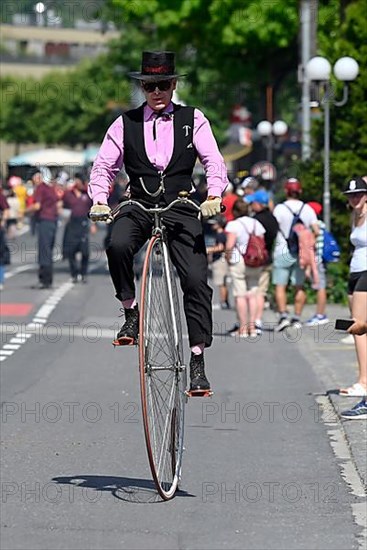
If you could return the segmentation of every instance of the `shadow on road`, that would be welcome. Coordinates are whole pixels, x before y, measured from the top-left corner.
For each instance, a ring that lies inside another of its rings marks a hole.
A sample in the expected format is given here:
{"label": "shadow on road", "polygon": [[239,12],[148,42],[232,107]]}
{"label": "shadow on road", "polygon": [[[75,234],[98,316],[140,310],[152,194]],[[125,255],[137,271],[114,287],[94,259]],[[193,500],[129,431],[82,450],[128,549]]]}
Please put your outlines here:
{"label": "shadow on road", "polygon": [[[116,498],[127,502],[138,503],[150,503],[163,502],[158,494],[153,481],[148,479],[122,477],[91,475],[78,475],[67,477],[53,477],[52,481],[59,484],[66,484],[78,487],[82,490],[85,488],[93,489],[97,492],[109,492]],[[196,496],[179,489],[176,493],[175,498],[180,497],[194,497]]]}

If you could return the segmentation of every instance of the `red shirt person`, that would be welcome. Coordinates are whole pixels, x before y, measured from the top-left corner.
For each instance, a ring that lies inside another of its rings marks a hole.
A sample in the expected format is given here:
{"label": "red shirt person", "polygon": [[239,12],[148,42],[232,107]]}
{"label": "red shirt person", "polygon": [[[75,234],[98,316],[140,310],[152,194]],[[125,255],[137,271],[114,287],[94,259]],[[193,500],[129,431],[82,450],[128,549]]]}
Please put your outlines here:
{"label": "red shirt person", "polygon": [[[88,269],[89,259],[89,229],[90,225],[88,215],[90,209],[92,205],[92,201],[89,197],[86,191],[86,187],[81,176],[76,173],[73,189],[66,192],[64,196],[63,203],[65,208],[70,209],[71,213],[70,218],[65,228],[63,243],[63,257],[68,259],[72,281],[76,284],[80,279],[83,283],[87,282],[86,278]],[[81,261],[79,267],[76,256],[79,251],[81,254]]]}
{"label": "red shirt person", "polygon": [[46,289],[52,287],[53,277],[53,252],[57,228],[57,223],[60,205],[59,198],[54,187],[50,171],[46,168],[40,168],[32,175],[32,181],[35,186],[34,199],[34,203],[30,206],[30,210],[36,213],[38,221],[37,227],[38,247],[38,254],[39,272],[38,270],[39,283],[35,288]]}

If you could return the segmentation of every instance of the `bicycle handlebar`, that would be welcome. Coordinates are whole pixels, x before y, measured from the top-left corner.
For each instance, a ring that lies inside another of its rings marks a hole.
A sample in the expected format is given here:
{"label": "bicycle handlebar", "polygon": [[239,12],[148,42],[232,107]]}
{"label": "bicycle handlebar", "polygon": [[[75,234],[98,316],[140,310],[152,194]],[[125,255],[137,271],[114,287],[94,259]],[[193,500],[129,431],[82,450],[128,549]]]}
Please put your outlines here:
{"label": "bicycle handlebar", "polygon": [[121,203],[112,210],[110,216],[111,222],[117,214],[124,206],[131,205],[136,205],[145,212],[149,214],[161,214],[166,212],[170,210],[174,205],[179,204],[188,204],[194,207],[198,211],[200,211],[200,207],[194,202],[186,197],[180,197],[172,201],[167,207],[158,207],[148,208],[144,206],[139,202],[133,199],[126,200]]}
{"label": "bicycle handlebar", "polygon": [[[128,205],[136,205],[145,212],[152,215],[157,214],[162,214],[170,210],[174,206],[178,204],[188,204],[192,206],[200,213],[200,206],[191,200],[187,197],[188,193],[183,191],[179,193],[179,197],[173,201],[165,207],[156,207],[148,208],[144,206],[138,201],[133,199],[129,199],[118,204],[110,213],[106,219],[98,221],[104,221],[109,224],[111,223],[122,208]],[[224,205],[221,205],[221,212],[224,212],[226,209]]]}

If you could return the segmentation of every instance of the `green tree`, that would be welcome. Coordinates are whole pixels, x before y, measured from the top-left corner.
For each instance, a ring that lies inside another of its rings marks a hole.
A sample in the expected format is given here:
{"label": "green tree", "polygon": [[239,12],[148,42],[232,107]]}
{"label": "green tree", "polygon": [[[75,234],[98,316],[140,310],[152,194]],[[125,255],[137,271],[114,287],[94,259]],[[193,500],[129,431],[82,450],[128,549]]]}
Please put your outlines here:
{"label": "green tree", "polygon": [[34,122],[40,130],[40,140],[49,143],[66,143],[72,146],[79,144],[86,144],[100,140],[104,131],[111,120],[111,113],[119,106],[120,110],[128,108],[130,88],[126,82],[121,83],[114,79],[106,59],[102,57],[97,60],[87,61],[74,71],[59,74],[53,73],[44,77],[40,83],[41,89],[41,96],[34,114]]}
{"label": "green tree", "polygon": [[35,110],[37,106],[35,99],[32,95],[26,93],[26,81],[19,80],[8,77],[0,80],[1,106],[2,115],[0,118],[0,132],[3,140],[14,143],[18,146],[22,143],[30,143],[38,141],[36,129],[31,122],[31,115]]}
{"label": "green tree", "polygon": [[172,49],[178,53],[178,66],[188,75],[181,89],[181,97],[205,108],[215,127],[222,130],[227,123],[232,104],[244,102],[259,117],[264,115],[265,105],[265,86],[272,85],[276,90],[290,71],[297,72],[298,0],[280,0],[276,2],[264,2],[260,0],[185,0],[109,0],[108,4],[115,23],[125,29],[132,25],[145,34],[145,49],[163,48]]}
{"label": "green tree", "polygon": [[[367,27],[366,22],[367,0],[359,0],[346,6],[345,10],[340,10],[340,2],[333,1],[334,11],[334,17],[329,17],[326,22],[320,21],[318,38],[319,48],[318,53],[328,58],[332,64],[339,58],[347,55],[355,58],[359,64],[360,73],[356,80],[349,84],[349,101],[342,107],[331,107],[331,153],[330,157],[331,223],[332,230],[338,238],[343,248],[343,256],[346,261],[350,251],[349,239],[350,227],[350,217],[346,208],[347,201],[342,192],[348,180],[355,175],[366,175],[366,167],[367,135],[366,136],[367,118],[366,102],[367,96]],[[313,153],[310,162],[301,164],[298,168],[310,198],[322,202],[323,184],[323,119],[314,123],[314,136]],[[336,100],[341,97],[342,89],[342,83],[332,80]]]}
{"label": "green tree", "polygon": [[130,99],[130,84],[125,80],[120,81],[113,72],[114,68],[109,62],[108,55],[97,60],[87,61],[75,70],[68,72],[54,72],[47,75],[39,81],[28,79],[1,79],[1,93],[2,115],[0,123],[1,137],[6,141],[21,143],[45,143],[49,145],[61,143],[72,146],[100,141],[107,126],[118,113],[128,108]]}

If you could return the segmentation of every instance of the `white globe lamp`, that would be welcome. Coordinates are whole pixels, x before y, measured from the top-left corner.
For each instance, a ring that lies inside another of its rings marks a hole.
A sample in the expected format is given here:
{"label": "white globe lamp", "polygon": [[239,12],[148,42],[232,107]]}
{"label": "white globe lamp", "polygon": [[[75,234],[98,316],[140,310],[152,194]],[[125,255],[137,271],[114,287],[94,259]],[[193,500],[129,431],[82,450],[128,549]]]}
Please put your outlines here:
{"label": "white globe lamp", "polygon": [[325,58],[320,56],[312,57],[308,62],[306,66],[306,74],[311,81],[327,81],[330,79],[331,69],[331,65],[329,61]]}
{"label": "white globe lamp", "polygon": [[272,133],[272,124],[268,121],[264,120],[260,122],[259,122],[257,126],[257,130],[260,135],[260,136],[265,137],[270,136]]}
{"label": "white globe lamp", "polygon": [[359,66],[357,62],[354,58],[346,56],[338,59],[334,66],[333,71],[335,76],[338,80],[345,81],[351,81],[355,80],[358,75],[359,71]]}
{"label": "white globe lamp", "polygon": [[278,120],[273,123],[272,130],[274,135],[278,137],[283,136],[287,133],[288,129],[288,128],[287,124],[283,121],[282,120]]}

